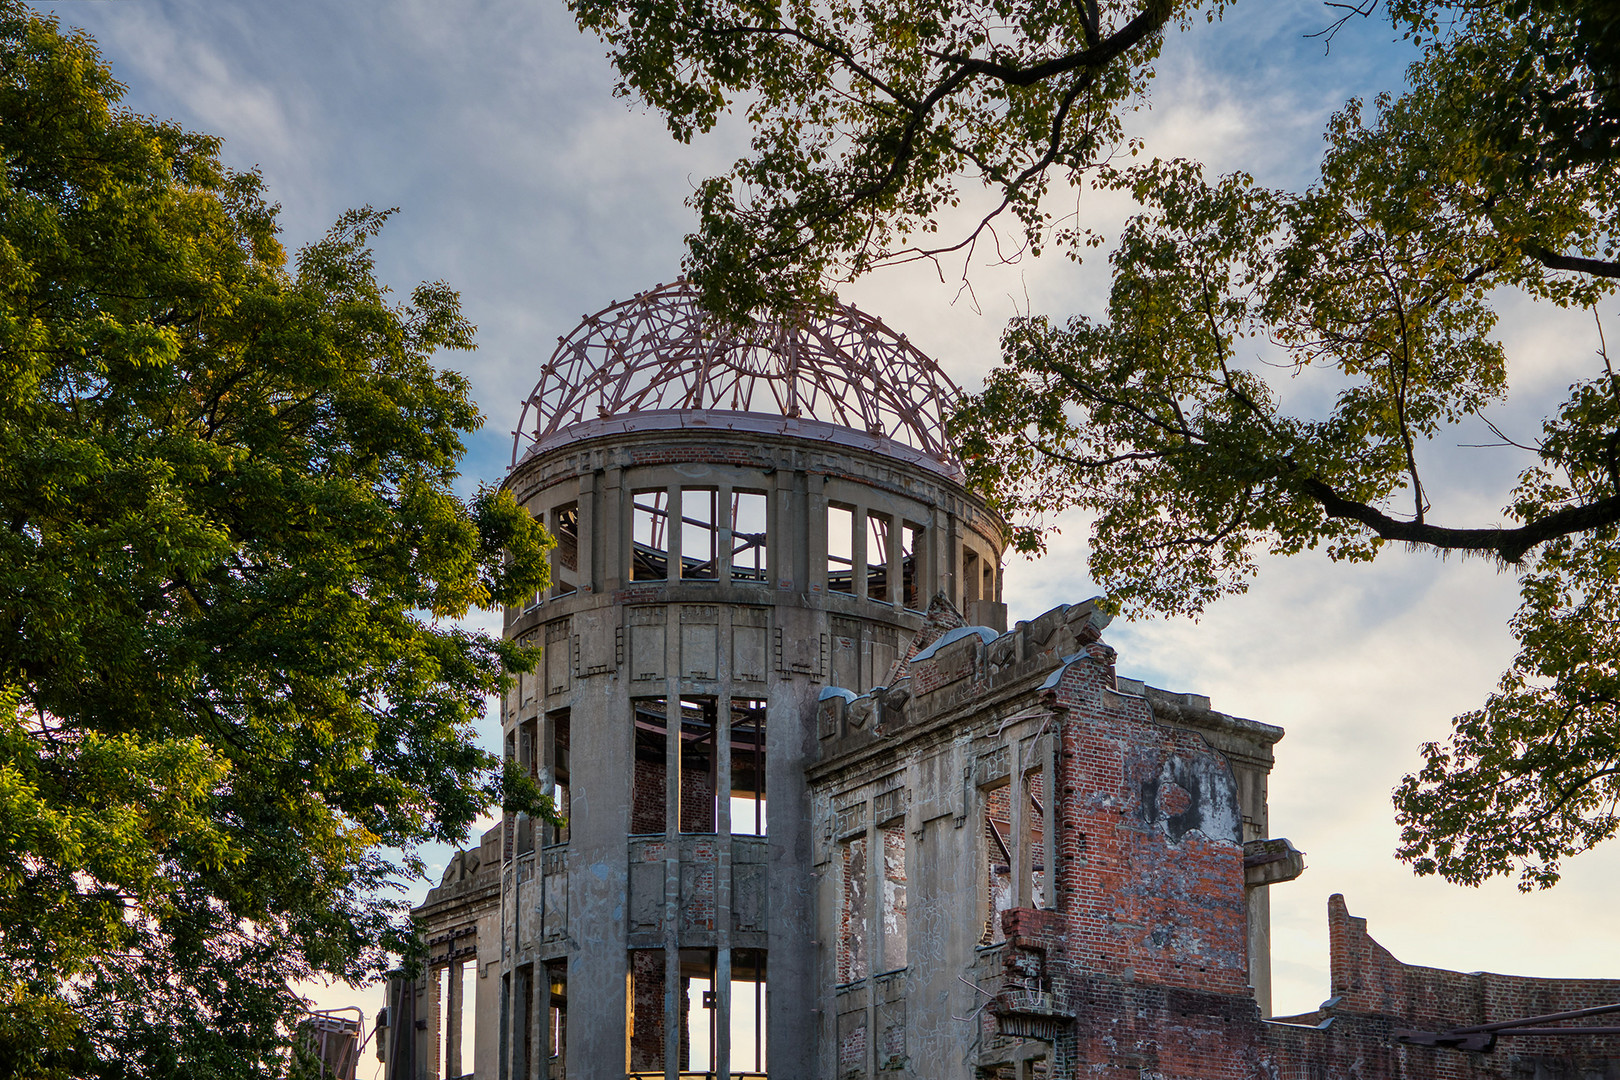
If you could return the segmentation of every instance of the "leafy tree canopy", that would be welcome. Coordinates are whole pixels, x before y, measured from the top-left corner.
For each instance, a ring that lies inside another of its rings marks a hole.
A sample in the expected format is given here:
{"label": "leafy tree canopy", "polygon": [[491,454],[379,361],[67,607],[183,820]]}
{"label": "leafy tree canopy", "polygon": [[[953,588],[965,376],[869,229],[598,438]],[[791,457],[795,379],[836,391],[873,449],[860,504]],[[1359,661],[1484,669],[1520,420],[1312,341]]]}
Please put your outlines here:
{"label": "leafy tree canopy", "polygon": [[486,489],[466,502],[452,492],[463,436],[481,423],[464,379],[429,362],[439,349],[471,349],[473,332],[446,284],[424,284],[399,303],[377,282],[369,245],[388,213],[356,210],[288,261],[258,177],[222,167],[217,140],[120,109],[121,92],[89,40],[11,0],[0,5],[0,1075],[239,1077],[284,1072],[292,980],[314,976],[372,979],[411,934],[399,885],[420,864],[389,853],[428,841],[456,841],[491,803],[518,799],[471,733],[485,698],[535,657],[511,644],[443,622],[544,588],[547,536],[509,496]]}
{"label": "leafy tree canopy", "polygon": [[[1507,357],[1493,332],[1501,299],[1516,292],[1564,306],[1593,306],[1620,281],[1620,3],[1609,0],[1396,0],[1380,15],[1422,48],[1403,91],[1349,104],[1330,121],[1318,179],[1305,191],[1268,190],[1243,173],[1209,178],[1197,162],[1139,160],[1140,145],[1122,142],[1121,115],[1142,100],[1167,29],[1220,14],[1221,4],[1029,0],[806,4],[792,0],[570,0],[581,24],[604,36],[621,86],[663,112],[681,139],[706,128],[732,99],[744,102],[755,133],[751,156],[698,189],[687,269],[722,313],[791,304],[874,266],[983,242],[994,216],[962,236],[935,236],[940,214],[980,187],[1020,220],[1027,245],[1081,252],[1104,238],[1049,218],[1041,197],[1055,182],[1129,190],[1141,208],[1115,240],[1108,310],[1094,317],[1017,319],[1005,331],[1003,363],[953,420],[971,477],[1018,524],[1015,543],[1035,551],[1050,515],[1077,506],[1092,516],[1091,572],[1122,608],[1190,614],[1250,581],[1258,554],[1324,549],[1334,560],[1371,560],[1391,544],[1486,555],[1522,575],[1523,605],[1511,625],[1523,648],[1494,695],[1464,717],[1395,793],[1404,859],[1460,883],[1516,872],[1524,888],[1556,882],[1561,860],[1615,834],[1620,819],[1620,379],[1604,355],[1545,424],[1497,521],[1452,521],[1433,505],[1422,466],[1439,434],[1478,420],[1507,393]],[[1284,407],[1280,376],[1323,370],[1338,390],[1330,406],[1310,416]],[[1377,13],[1364,5],[1329,4],[1358,18]]]}

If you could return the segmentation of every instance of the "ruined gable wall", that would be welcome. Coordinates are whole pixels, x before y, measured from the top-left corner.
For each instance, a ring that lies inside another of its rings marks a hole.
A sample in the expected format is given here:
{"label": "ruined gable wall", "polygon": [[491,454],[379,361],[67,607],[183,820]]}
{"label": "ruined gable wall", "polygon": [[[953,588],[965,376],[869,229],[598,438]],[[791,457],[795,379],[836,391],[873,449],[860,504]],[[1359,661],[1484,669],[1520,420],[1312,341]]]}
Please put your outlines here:
{"label": "ruined gable wall", "polygon": [[1067,920],[1070,957],[1092,970],[1133,976],[1140,981],[1246,996],[1247,938],[1239,810],[1231,771],[1222,756],[1196,733],[1156,724],[1146,700],[1113,690],[1113,649],[1095,642],[1084,658],[1067,666],[1053,691],[1055,703],[1063,711],[1060,804],[1060,907]]}

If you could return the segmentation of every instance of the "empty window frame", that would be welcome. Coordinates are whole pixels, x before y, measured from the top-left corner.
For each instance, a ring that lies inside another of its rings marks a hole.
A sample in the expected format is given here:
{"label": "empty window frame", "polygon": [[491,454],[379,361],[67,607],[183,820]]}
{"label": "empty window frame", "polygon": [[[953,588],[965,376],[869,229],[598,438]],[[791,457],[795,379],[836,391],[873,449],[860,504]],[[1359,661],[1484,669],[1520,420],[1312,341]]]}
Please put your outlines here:
{"label": "empty window frame", "polygon": [[731,953],[729,1037],[729,1064],[732,1080],[763,1080],[767,1070],[766,1039],[766,1020],[768,1013],[768,993],[765,950],[735,949]]}
{"label": "empty window frame", "polygon": [[923,610],[926,600],[924,593],[925,586],[922,573],[923,526],[903,522],[899,538],[901,543],[900,553],[902,602],[905,607],[914,610]]}
{"label": "empty window frame", "polygon": [[556,508],[551,512],[550,530],[556,541],[552,554],[551,570],[552,576],[551,596],[561,596],[576,593],[579,583],[579,510],[577,501]]}
{"label": "empty window frame", "polygon": [[[516,815],[511,812],[504,812],[502,823],[502,836],[503,860],[510,860],[515,854],[515,837]],[[517,730],[506,731],[504,746],[504,759],[510,761],[517,761]]]}
{"label": "empty window frame", "polygon": [[1052,906],[1046,896],[1045,838],[1046,827],[1043,791],[1043,773],[1039,770],[1031,770],[1024,775],[1024,808],[1020,849],[1021,872],[1025,880],[1022,902],[1033,908],[1044,908]]}
{"label": "empty window frame", "polygon": [[980,560],[977,554],[971,550],[964,548],[962,554],[962,583],[964,604],[981,599]]}
{"label": "empty window frame", "polygon": [[853,554],[854,526],[854,514],[852,509],[830,504],[827,511],[827,557],[826,570],[828,592],[855,593]]}
{"label": "empty window frame", "polygon": [[731,573],[733,581],[766,582],[768,553],[767,495],[761,492],[734,491],[731,497],[730,519],[731,541]]}
{"label": "empty window frame", "polygon": [[632,492],[632,534],[631,579],[635,581],[646,580],[665,580],[668,574],[668,493],[665,489],[650,489]]}
{"label": "empty window frame", "polygon": [[536,1057],[534,1043],[535,1025],[529,1021],[535,1010],[535,982],[533,965],[525,965],[517,969],[513,983],[512,1017],[513,1021],[513,1075],[526,1077],[534,1074]]}
{"label": "empty window frame", "polygon": [[882,971],[895,971],[907,967],[907,881],[905,821],[903,817],[889,822],[880,829],[882,872],[879,927],[882,951]]}
{"label": "empty window frame", "polygon": [[982,587],[980,592],[981,598],[987,601],[997,601],[997,587],[996,566],[988,559],[984,559],[982,567]]}
{"label": "empty window frame", "polygon": [[551,1080],[561,1080],[565,1075],[565,1065],[567,1054],[567,962],[563,960],[546,962],[545,969],[549,992],[548,1040],[549,1060],[546,1075]]}
{"label": "empty window frame", "polygon": [[981,946],[999,944],[1005,939],[1001,913],[1015,905],[1015,890],[1012,876],[1011,785],[1005,783],[983,792],[984,814],[982,833],[984,838],[985,866],[984,886],[987,903],[987,914],[980,941]]}
{"label": "empty window frame", "polygon": [[548,825],[547,844],[567,844],[569,839],[569,830],[566,820],[570,813],[570,796],[569,783],[570,769],[569,758],[571,739],[571,716],[569,710],[563,709],[548,714],[547,721],[549,746],[548,757],[551,782],[549,791],[558,814],[565,819],[564,825]]}
{"label": "empty window frame", "polygon": [[678,952],[680,984],[678,1001],[680,1010],[680,1045],[676,1064],[678,1075],[711,1074],[717,1067],[719,1003],[716,991],[716,955],[713,949],[683,949]]}
{"label": "empty window frame", "polygon": [[845,839],[839,846],[841,887],[839,911],[837,962],[839,982],[846,984],[866,979],[868,971],[866,900],[868,879],[867,836],[863,833]]}
{"label": "empty window frame", "polygon": [[537,756],[537,735],[538,719],[532,717],[521,722],[517,731],[517,757],[520,768],[532,779],[538,778],[539,762]]}
{"label": "empty window frame", "polygon": [[633,756],[630,830],[632,834],[658,834],[667,832],[667,793],[666,788],[668,741],[667,701],[661,697],[632,700],[633,726]]}
{"label": "empty window frame", "polygon": [[439,1003],[438,1016],[438,1029],[435,1033],[435,1063],[442,1064],[440,1075],[450,1080],[471,1074],[474,1050],[476,973],[476,961],[462,960],[432,969]]}
{"label": "empty window frame", "polygon": [[766,728],[767,702],[763,700],[733,698],[731,709],[731,776],[730,809],[731,831],[734,835],[766,836]]}
{"label": "empty window frame", "polygon": [[717,512],[718,492],[712,488],[683,488],[681,495],[681,565],[680,578],[688,580],[713,580],[717,578],[720,564],[719,521]]}
{"label": "empty window frame", "polygon": [[888,603],[892,601],[889,567],[891,520],[887,515],[868,513],[866,517],[866,594],[869,600]]}
{"label": "empty window frame", "polygon": [[[532,779],[538,781],[539,775],[538,718],[531,718],[522,722],[517,729],[517,761],[520,768]],[[517,822],[516,851],[520,856],[534,850],[536,822],[526,816]]]}
{"label": "empty window frame", "polygon": [[665,952],[661,949],[639,949],[629,951],[629,992],[627,1006],[627,1070],[632,1080],[662,1080],[665,1075],[665,1019],[666,969]]}
{"label": "empty window frame", "polygon": [[687,833],[712,833],[716,831],[718,785],[717,722],[717,704],[715,698],[694,698],[681,701],[679,756],[680,783],[678,817],[678,830]]}

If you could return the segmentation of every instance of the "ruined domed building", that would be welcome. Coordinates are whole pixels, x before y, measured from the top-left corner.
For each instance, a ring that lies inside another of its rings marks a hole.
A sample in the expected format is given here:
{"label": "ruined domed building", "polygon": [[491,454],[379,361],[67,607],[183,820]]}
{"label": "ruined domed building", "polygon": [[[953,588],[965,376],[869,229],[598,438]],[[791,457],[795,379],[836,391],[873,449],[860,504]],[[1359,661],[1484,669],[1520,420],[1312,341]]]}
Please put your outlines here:
{"label": "ruined domed building", "polygon": [[1279,1077],[1561,1077],[1620,1080],[1620,1035],[1560,1033],[1561,1015],[1620,1002],[1620,982],[1533,980],[1405,967],[1374,943],[1336,896],[1329,904],[1333,988],[1317,1014],[1270,1019],[1268,889],[1301,874],[1301,853],[1269,832],[1265,791],[1280,728],[1222,714],[1200,695],[1160,691],[1121,675],[1094,604],[1060,605],[1009,630],[1000,596],[1004,525],[965,484],[942,424],[957,391],[934,363],[876,320],[846,305],[740,334],[710,321],[680,284],[602,310],[560,341],[523,408],[507,488],[556,536],[550,591],[507,615],[506,635],[545,650],[501,705],[505,752],[556,795],[566,826],[509,818],[455,858],[419,910],[430,958],[422,979],[393,986],[378,1040],[391,1077],[612,1080],[723,1076],[788,1080]]}

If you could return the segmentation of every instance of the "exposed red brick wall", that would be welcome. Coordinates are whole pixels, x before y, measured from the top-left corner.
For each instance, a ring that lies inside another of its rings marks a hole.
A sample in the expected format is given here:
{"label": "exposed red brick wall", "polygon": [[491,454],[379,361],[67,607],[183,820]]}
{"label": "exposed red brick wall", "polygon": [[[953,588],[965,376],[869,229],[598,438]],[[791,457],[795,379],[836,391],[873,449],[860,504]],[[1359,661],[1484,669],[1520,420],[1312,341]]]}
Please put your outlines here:
{"label": "exposed red brick wall", "polygon": [[661,950],[632,950],[630,954],[631,1006],[629,1049],[629,1069],[633,1072],[660,1070],[664,1069],[665,1037],[664,1011],[665,1001],[665,953]]}
{"label": "exposed red brick wall", "polygon": [[998,1036],[1051,1041],[1054,1077],[1123,1080],[1620,1080],[1620,1036],[1504,1037],[1492,1054],[1395,1043],[1394,1029],[1442,1030],[1620,1002],[1620,980],[1548,980],[1446,971],[1403,964],[1368,935],[1365,920],[1350,915],[1341,896],[1329,901],[1332,997],[1320,1013],[1288,1024],[1262,1020],[1246,986],[1246,933],[1242,855],[1231,772],[1220,755],[1194,733],[1156,723],[1143,699],[1112,693],[1112,650],[1098,642],[1064,672],[1048,701],[1059,709],[1057,910],[1014,909],[1003,913],[1002,990],[989,1010]]}

